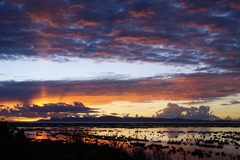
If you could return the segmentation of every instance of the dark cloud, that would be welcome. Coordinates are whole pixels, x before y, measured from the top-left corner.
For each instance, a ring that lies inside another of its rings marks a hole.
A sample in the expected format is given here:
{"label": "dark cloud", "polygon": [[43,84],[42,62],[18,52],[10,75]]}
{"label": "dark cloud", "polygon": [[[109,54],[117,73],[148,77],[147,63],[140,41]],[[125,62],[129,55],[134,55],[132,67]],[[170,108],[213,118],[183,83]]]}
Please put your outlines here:
{"label": "dark cloud", "polygon": [[221,105],[233,105],[240,104],[240,101],[234,100],[236,101],[230,101],[230,103],[224,104]]}
{"label": "dark cloud", "polygon": [[113,78],[92,80],[72,81],[34,81],[16,82],[12,81],[8,82],[0,82],[0,101],[4,102],[15,101],[19,101],[25,104],[31,104],[35,101],[33,100],[50,98],[52,97],[60,101],[65,100],[69,97],[73,97],[77,98],[82,97],[81,101],[86,104],[86,99],[88,103],[100,104],[104,104],[116,101],[127,101],[145,103],[151,102],[153,100],[188,100],[198,102],[210,101],[214,99],[228,96],[240,93],[240,75],[237,73],[227,73],[223,74],[211,73],[196,73],[194,74],[179,74],[164,76],[158,76],[146,78],[132,79],[118,79],[117,77]]}
{"label": "dark cloud", "polygon": [[0,3],[0,59],[39,58],[47,58],[60,61],[75,57],[107,60],[107,59],[164,63],[176,65],[195,65],[204,64],[209,68],[233,70],[238,71],[240,68],[239,46],[240,42],[239,34],[240,18],[239,8],[240,2],[232,0],[221,0],[201,1],[193,2],[189,0],[123,0],[125,1],[111,0],[96,1],[54,0],[9,0]]}
{"label": "dark cloud", "polygon": [[135,102],[137,103],[152,103],[153,101],[145,99],[141,99],[137,101]]}
{"label": "dark cloud", "polygon": [[79,113],[94,113],[98,112],[94,109],[87,107],[81,103],[79,102],[74,102],[74,104],[73,105],[64,103],[54,103],[44,104],[43,106],[33,105],[30,106],[30,105],[25,106],[17,105],[12,108],[8,108],[8,107],[0,109],[0,114],[1,116],[10,117],[21,117],[34,118],[39,117],[43,118],[54,117],[60,118],[65,117],[79,117]]}
{"label": "dark cloud", "polygon": [[228,116],[223,119],[225,120],[234,120],[229,116]]}
{"label": "dark cloud", "polygon": [[231,101],[231,104],[240,104],[240,101]]}
{"label": "dark cloud", "polygon": [[206,99],[202,100],[196,100],[188,102],[183,103],[179,103],[182,104],[195,105],[204,104],[211,101],[211,99],[207,100],[209,99]]}
{"label": "dark cloud", "polygon": [[194,119],[202,119],[209,120],[216,119],[220,119],[220,118],[216,116],[211,112],[210,111],[210,107],[208,106],[201,106],[197,108],[198,107],[193,107],[189,108],[183,107],[176,104],[169,103],[166,108],[163,109],[156,112],[156,117],[167,118],[177,118]]}
{"label": "dark cloud", "polygon": [[8,81],[6,82],[0,82],[0,100],[3,101],[7,101],[16,100],[21,102],[25,105],[31,104],[31,99],[32,99],[37,96],[41,94],[40,93],[42,87],[42,83],[40,82],[36,85],[35,86],[34,82],[20,82]]}

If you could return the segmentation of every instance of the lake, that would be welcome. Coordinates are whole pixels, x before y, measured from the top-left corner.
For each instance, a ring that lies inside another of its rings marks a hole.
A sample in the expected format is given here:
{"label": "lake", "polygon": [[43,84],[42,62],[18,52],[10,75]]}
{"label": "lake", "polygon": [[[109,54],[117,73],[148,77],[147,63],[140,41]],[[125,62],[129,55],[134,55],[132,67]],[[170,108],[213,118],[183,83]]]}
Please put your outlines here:
{"label": "lake", "polygon": [[75,125],[62,124],[50,125],[47,124],[39,126],[22,126],[17,128],[24,129],[25,135],[33,141],[42,141],[46,139],[63,141],[67,143],[77,141],[75,140],[80,140],[86,143],[92,143],[100,145],[106,145],[115,148],[123,149],[130,154],[136,149],[141,149],[149,155],[149,159],[158,159],[152,155],[154,154],[158,154],[160,158],[163,154],[170,159],[218,159],[240,159],[240,127],[229,127],[199,126],[188,125],[179,127],[175,126],[169,126],[143,125],[139,126],[119,124],[117,125],[90,125],[86,124],[82,125],[81,124]]}

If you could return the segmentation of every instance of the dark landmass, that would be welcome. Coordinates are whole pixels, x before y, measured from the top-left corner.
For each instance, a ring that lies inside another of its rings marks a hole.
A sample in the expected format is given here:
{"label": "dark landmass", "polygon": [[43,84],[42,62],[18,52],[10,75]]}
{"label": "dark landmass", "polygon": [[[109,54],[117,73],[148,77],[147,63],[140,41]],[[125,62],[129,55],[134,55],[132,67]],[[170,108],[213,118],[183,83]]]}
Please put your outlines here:
{"label": "dark landmass", "polygon": [[91,126],[112,127],[128,127],[132,128],[139,127],[161,127],[159,126],[168,127],[190,127],[194,126],[205,127],[240,127],[240,121],[226,120],[198,120],[186,119],[176,118],[172,119],[164,118],[148,118],[144,117],[136,118],[128,117],[130,118],[124,118],[113,116],[105,116],[101,117],[95,117],[73,118],[52,118],[49,120],[40,120],[36,122],[26,123],[21,123],[23,124],[27,124],[31,126],[35,125],[37,126],[41,125],[45,125],[49,126],[58,124],[65,125],[87,126]]}

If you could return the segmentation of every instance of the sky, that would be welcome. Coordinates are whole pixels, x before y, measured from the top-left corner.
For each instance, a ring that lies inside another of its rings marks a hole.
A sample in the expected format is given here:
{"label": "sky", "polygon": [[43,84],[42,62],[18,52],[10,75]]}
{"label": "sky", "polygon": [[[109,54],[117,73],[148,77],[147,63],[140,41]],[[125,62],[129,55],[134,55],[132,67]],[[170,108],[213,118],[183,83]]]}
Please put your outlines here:
{"label": "sky", "polygon": [[114,0],[0,0],[0,118],[12,121],[32,121],[40,119],[71,117],[97,117],[102,116],[182,118],[199,119],[240,119],[240,1],[234,0]]}

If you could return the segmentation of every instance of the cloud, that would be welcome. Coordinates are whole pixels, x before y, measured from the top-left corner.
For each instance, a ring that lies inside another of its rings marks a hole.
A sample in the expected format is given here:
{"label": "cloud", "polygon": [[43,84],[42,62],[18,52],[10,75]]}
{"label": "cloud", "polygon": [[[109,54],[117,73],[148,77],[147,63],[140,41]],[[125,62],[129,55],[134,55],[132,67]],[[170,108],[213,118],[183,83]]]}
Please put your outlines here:
{"label": "cloud", "polygon": [[240,101],[231,101],[231,104],[240,104]]}
{"label": "cloud", "polygon": [[206,99],[202,100],[200,100],[192,101],[183,103],[179,103],[181,104],[194,105],[204,104],[211,101],[211,98],[210,100]]}
{"label": "cloud", "polygon": [[24,104],[32,104],[38,102],[38,104],[42,101],[49,101],[53,99],[57,102],[62,101],[66,101],[70,103],[74,102],[76,99],[80,99],[84,104],[93,105],[105,104],[118,101],[145,102],[150,102],[156,100],[166,100],[170,101],[179,100],[196,101],[194,102],[203,101],[210,101],[214,99],[228,96],[240,93],[239,84],[240,86],[240,78],[238,73],[225,73],[221,74],[213,73],[196,73],[194,74],[179,74],[164,76],[158,76],[146,78],[132,79],[123,79],[115,77],[89,80],[69,81],[60,80],[58,81],[32,81],[16,82],[14,81],[0,82],[0,101],[5,102],[18,101]]}
{"label": "cloud", "polygon": [[228,116],[223,119],[225,120],[233,120],[232,117]]}
{"label": "cloud", "polygon": [[156,117],[160,118],[176,118],[193,119],[203,119],[207,120],[216,119],[220,119],[220,118],[216,116],[211,112],[210,111],[210,107],[208,106],[201,106],[197,108],[198,107],[193,107],[189,108],[183,107],[176,104],[169,103],[166,108],[163,109],[156,112]]}
{"label": "cloud", "polygon": [[189,0],[169,0],[157,1],[158,0],[109,1],[105,0],[101,1],[47,0],[37,0],[33,1],[29,0],[10,0],[0,3],[0,16],[1,20],[0,25],[0,60],[14,60],[24,58],[46,58],[57,61],[62,61],[62,59],[71,59],[72,57],[108,60],[116,60],[133,62],[138,61],[156,63],[164,63],[170,65],[195,65],[204,64],[205,68],[210,68],[223,69],[237,72],[240,68],[239,46],[240,42],[239,33],[239,20],[240,16],[239,9],[240,3],[233,0],[221,1],[217,0],[193,2]]}
{"label": "cloud", "polygon": [[145,99],[141,99],[137,101],[135,102],[137,103],[152,103],[153,101]]}
{"label": "cloud", "polygon": [[79,102],[74,102],[74,104],[73,105],[64,103],[54,103],[44,104],[43,106],[35,105],[29,105],[25,106],[17,105],[12,108],[6,107],[8,108],[1,108],[0,110],[0,114],[1,116],[10,117],[19,117],[34,118],[39,117],[43,118],[54,117],[58,118],[67,117],[79,117],[79,113],[97,113],[96,109],[94,109],[87,107],[81,103]]}
{"label": "cloud", "polygon": [[230,101],[230,103],[224,104],[221,105],[231,105],[240,104],[240,101],[234,100],[236,101]]}

